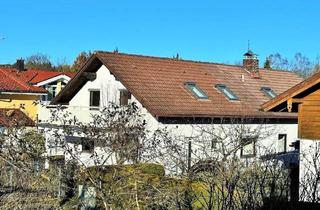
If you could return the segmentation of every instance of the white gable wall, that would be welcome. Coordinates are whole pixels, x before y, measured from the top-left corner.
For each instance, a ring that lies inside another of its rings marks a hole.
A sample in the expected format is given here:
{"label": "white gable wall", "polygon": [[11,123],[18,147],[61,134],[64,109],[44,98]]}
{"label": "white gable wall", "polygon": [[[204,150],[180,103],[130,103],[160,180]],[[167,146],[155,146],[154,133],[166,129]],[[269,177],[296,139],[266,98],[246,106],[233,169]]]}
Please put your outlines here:
{"label": "white gable wall", "polygon": [[103,107],[107,106],[109,102],[116,103],[120,100],[119,97],[120,95],[118,90],[122,89],[126,89],[118,80],[117,82],[115,78],[105,66],[102,66],[96,73],[96,79],[93,81],[88,81],[81,89],[73,98],[69,103],[70,106],[77,106],[88,107],[89,105],[90,96],[89,94],[90,90],[100,90],[100,106]]}

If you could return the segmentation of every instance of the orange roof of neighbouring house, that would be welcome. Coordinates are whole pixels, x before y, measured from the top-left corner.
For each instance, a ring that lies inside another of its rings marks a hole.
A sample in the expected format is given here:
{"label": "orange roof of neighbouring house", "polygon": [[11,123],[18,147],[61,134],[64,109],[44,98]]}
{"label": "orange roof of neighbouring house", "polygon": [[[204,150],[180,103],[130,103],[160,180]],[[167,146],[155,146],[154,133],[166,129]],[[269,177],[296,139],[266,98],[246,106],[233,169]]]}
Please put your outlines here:
{"label": "orange roof of neighbouring house", "polygon": [[8,127],[15,126],[33,126],[35,125],[34,121],[25,114],[25,113],[18,109],[4,109],[0,108],[0,126]]}
{"label": "orange roof of neighbouring house", "polygon": [[[63,103],[68,103],[80,88],[87,82],[82,75],[85,72],[96,72],[101,65],[105,65],[115,76],[152,115],[156,117],[240,117],[275,118],[297,118],[296,114],[288,113],[266,113],[260,111],[261,105],[270,99],[261,92],[261,87],[269,87],[278,94],[283,92],[302,81],[300,77],[294,73],[286,71],[260,69],[260,78],[255,78],[241,66],[184,60],[118,53],[104,52],[96,52],[53,101],[52,104]],[[198,99],[185,87],[185,82],[194,82],[208,95],[208,99],[204,100]],[[236,94],[239,100],[235,101],[228,100],[220,91],[215,88],[215,84],[224,84]]]}
{"label": "orange roof of neighbouring house", "polygon": [[43,88],[34,86],[32,85],[49,79],[60,75],[65,75],[71,78],[76,74],[74,73],[68,73],[52,71],[31,70],[19,71],[17,69],[13,68],[0,68],[0,91],[14,92],[39,93],[44,93],[48,92]]}

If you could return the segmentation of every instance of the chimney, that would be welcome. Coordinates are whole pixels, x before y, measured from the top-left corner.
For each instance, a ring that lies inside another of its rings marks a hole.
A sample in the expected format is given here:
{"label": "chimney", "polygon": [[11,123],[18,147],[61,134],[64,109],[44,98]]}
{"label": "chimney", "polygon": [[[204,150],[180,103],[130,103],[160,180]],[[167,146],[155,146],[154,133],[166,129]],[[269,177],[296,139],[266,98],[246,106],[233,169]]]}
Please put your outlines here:
{"label": "chimney", "polygon": [[244,54],[243,63],[243,68],[252,74],[253,77],[259,77],[259,60],[256,54],[254,53],[250,50]]}
{"label": "chimney", "polygon": [[24,60],[22,59],[17,59],[16,64],[16,69],[19,71],[25,71],[24,62]]}

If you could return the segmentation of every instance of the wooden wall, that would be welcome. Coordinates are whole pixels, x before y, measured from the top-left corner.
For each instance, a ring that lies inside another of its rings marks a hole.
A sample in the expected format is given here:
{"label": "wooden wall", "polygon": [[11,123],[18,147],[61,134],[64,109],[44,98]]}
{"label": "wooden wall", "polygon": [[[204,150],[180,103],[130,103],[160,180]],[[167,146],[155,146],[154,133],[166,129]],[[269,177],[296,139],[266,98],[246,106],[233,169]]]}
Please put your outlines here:
{"label": "wooden wall", "polygon": [[298,115],[299,123],[299,138],[305,139],[309,139],[320,140],[320,90],[318,90],[303,98],[303,102],[299,105],[298,110],[299,108],[299,117]]}

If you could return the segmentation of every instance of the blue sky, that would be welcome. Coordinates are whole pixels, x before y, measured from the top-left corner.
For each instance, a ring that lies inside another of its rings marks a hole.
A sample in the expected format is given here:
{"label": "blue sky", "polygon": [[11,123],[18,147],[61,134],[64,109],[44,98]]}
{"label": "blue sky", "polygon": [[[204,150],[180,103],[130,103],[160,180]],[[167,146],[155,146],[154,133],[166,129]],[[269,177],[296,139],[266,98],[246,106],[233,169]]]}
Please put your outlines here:
{"label": "blue sky", "polygon": [[237,0],[228,0],[220,1],[210,0],[184,1],[163,0],[159,1],[143,0],[50,0],[2,0],[0,4],[0,36],[7,38],[0,41],[0,63],[13,63],[17,57],[24,57],[39,52],[49,55],[54,63],[65,59],[71,64],[78,53],[85,50],[114,50],[117,46],[120,52],[170,57],[178,53],[185,59],[232,63],[240,61],[247,48],[247,40],[251,41],[251,48],[264,60],[267,55],[278,52],[287,57],[293,57],[295,52],[300,52],[312,59],[320,54],[320,17],[319,13],[320,1],[314,0],[303,1],[299,0],[270,0],[266,1],[250,0],[243,1]]}

